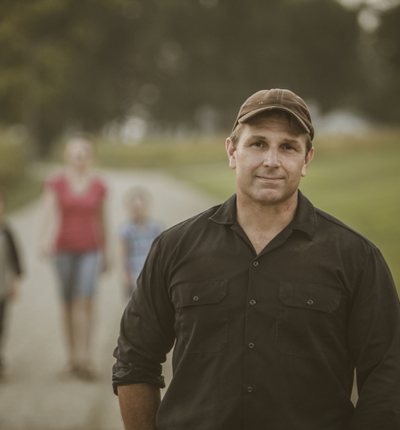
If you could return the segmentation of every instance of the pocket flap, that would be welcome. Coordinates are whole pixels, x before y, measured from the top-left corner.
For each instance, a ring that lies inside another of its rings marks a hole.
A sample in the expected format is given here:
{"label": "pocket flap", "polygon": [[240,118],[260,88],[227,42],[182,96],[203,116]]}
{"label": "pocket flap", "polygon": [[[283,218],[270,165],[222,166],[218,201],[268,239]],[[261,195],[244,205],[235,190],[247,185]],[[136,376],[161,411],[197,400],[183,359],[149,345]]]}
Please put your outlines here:
{"label": "pocket flap", "polygon": [[172,301],[176,307],[194,306],[219,303],[227,294],[227,280],[209,280],[211,281],[193,282],[181,283],[172,288]]}
{"label": "pocket flap", "polygon": [[322,312],[331,313],[336,310],[339,306],[341,294],[339,289],[330,286],[315,284],[309,284],[291,283],[281,282],[279,288],[279,295],[280,299],[286,306],[303,308]]}

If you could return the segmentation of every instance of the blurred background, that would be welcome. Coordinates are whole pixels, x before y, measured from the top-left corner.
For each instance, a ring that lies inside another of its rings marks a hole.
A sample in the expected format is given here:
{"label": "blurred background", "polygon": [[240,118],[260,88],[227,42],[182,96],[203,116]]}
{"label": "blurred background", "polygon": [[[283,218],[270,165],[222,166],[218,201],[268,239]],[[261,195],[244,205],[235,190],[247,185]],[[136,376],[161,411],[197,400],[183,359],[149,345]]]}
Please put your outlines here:
{"label": "blurred background", "polygon": [[332,212],[374,240],[387,251],[395,276],[399,276],[397,255],[392,257],[400,232],[394,221],[399,214],[398,174],[400,102],[400,0],[253,0],[246,2],[227,0],[60,0],[1,0],[0,6],[0,183],[10,189],[9,207],[16,207],[37,196],[41,185],[26,169],[38,161],[60,161],[60,142],[71,133],[81,131],[93,133],[98,141],[98,157],[102,166],[119,168],[152,167],[168,169],[221,198],[225,198],[234,190],[231,172],[216,165],[226,160],[223,145],[242,102],[258,89],[277,87],[289,88],[303,97],[311,109],[316,130],[314,172],[304,183],[304,189],[317,206]]}
{"label": "blurred background", "polygon": [[70,131],[82,129],[104,136],[108,140],[132,144],[148,136],[182,136],[229,131],[242,100],[260,88],[282,87],[291,89],[307,100],[317,119],[329,113],[335,125],[322,124],[332,130],[341,132],[368,124],[396,124],[399,118],[400,8],[398,0],[252,0],[248,3],[224,0],[78,0],[30,0],[3,0],[0,5],[0,88],[1,124],[4,130],[28,138],[35,156],[47,155],[57,138]]}
{"label": "blurred background", "polygon": [[[113,195],[111,223],[114,227],[121,219],[121,200],[124,189],[133,184],[148,186],[155,199],[154,212],[168,226],[231,195],[235,190],[234,175],[227,166],[224,145],[240,106],[249,95],[260,89],[289,88],[304,98],[311,110],[316,131],[316,155],[301,188],[316,206],[336,216],[369,238],[382,250],[396,281],[400,286],[400,168],[400,0],[165,0],[0,0],[0,185],[8,192],[8,217],[23,231],[34,230],[35,206],[47,174],[62,161],[62,144],[74,131],[92,132],[97,142],[97,158],[110,182]],[[36,421],[0,421],[0,429],[114,429],[111,424],[68,423],[48,424],[47,408]],[[12,324],[22,331],[24,324],[10,321],[10,358],[21,361],[21,347],[13,344]],[[34,237],[23,243],[25,253],[33,253]],[[117,320],[122,309],[122,301],[116,308]],[[36,261],[32,255],[30,265],[35,267]]]}

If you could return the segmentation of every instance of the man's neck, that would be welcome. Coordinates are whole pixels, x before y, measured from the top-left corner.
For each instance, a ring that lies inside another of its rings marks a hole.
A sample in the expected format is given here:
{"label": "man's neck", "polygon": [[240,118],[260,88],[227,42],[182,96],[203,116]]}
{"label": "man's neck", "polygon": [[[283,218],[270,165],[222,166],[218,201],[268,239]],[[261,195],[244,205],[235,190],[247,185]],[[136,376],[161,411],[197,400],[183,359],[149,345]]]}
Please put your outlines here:
{"label": "man's neck", "polygon": [[279,204],[271,205],[250,201],[239,194],[237,197],[237,218],[238,222],[247,235],[256,250],[257,254],[261,252],[270,241],[278,234],[293,220],[297,207],[298,197],[296,192],[289,200]]}

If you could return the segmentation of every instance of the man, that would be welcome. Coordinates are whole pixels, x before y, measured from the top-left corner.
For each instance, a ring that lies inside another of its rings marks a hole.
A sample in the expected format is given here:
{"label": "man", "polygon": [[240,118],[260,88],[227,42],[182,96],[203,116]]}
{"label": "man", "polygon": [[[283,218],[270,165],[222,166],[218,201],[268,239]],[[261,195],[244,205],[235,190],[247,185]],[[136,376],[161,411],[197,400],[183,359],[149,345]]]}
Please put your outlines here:
{"label": "man", "polygon": [[[227,201],[164,232],[155,241],[138,282],[138,286],[123,316],[113,375],[114,389],[118,393],[123,419],[127,430],[265,430],[400,430],[400,308],[397,293],[388,268],[380,252],[371,242],[336,219],[314,207],[297,188],[313,157],[312,141],[314,132],[309,111],[303,100],[288,90],[273,89],[255,93],[242,105],[226,147],[230,167],[236,170],[236,194]],[[160,366],[174,343],[173,379],[161,403],[159,389],[164,385]],[[355,368],[360,398],[355,409],[350,399]]]}

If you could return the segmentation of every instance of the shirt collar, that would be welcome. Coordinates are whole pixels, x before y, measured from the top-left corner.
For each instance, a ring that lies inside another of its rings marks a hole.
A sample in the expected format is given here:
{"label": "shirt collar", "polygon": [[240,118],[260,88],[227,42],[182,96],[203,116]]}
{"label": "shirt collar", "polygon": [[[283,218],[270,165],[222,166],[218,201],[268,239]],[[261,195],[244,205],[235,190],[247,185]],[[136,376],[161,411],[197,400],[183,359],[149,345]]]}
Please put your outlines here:
{"label": "shirt collar", "polygon": [[309,200],[298,190],[298,204],[294,219],[291,224],[292,229],[302,231],[308,235],[311,240],[316,232],[317,222],[315,208]]}
{"label": "shirt collar", "polygon": [[[291,229],[301,231],[308,235],[311,240],[315,234],[317,221],[316,218],[315,209],[312,203],[298,190],[298,204],[294,219],[293,220],[290,225]],[[218,209],[209,219],[219,224],[233,225],[237,222],[236,213],[236,194],[234,194],[218,208]]]}
{"label": "shirt collar", "polygon": [[218,209],[209,219],[219,224],[227,224],[232,225],[237,222],[236,211],[236,193],[227,200],[221,205],[220,205]]}

